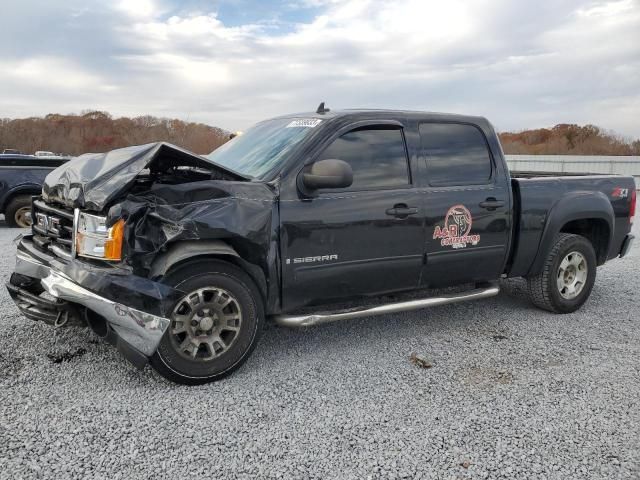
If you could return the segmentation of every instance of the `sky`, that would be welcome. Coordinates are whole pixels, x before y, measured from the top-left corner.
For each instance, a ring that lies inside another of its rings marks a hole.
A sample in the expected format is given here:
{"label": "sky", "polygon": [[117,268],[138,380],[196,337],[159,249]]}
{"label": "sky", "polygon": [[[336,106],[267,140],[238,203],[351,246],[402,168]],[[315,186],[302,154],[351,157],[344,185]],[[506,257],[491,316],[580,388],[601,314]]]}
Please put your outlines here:
{"label": "sky", "polygon": [[287,113],[315,110],[321,100],[331,108],[385,108],[437,111],[484,115],[501,131],[543,127],[563,123],[594,124],[631,138],[640,138],[640,0],[593,1],[561,0],[339,0],[54,0],[1,0],[0,59],[0,117],[40,116],[49,113],[76,113],[88,109],[105,110],[116,116],[156,115],[206,123],[230,130],[242,130],[262,119]]}

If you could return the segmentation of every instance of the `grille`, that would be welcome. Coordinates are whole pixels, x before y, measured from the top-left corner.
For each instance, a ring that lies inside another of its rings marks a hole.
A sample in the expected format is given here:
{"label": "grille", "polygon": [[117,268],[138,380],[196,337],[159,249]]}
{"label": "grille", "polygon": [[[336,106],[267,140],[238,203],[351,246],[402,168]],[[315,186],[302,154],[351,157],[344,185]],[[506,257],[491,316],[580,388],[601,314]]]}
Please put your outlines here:
{"label": "grille", "polygon": [[73,232],[74,214],[72,210],[53,207],[45,203],[41,200],[35,199],[32,206],[33,224],[33,242],[40,249],[44,251],[49,251],[60,257],[69,259],[72,258]]}

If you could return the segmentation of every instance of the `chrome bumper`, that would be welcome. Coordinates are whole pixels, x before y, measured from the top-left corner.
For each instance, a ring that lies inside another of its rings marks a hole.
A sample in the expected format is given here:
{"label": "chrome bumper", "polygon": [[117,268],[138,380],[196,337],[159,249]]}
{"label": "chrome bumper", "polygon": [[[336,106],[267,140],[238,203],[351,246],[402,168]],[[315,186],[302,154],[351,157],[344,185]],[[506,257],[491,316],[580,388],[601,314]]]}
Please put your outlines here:
{"label": "chrome bumper", "polygon": [[44,289],[54,297],[73,303],[81,305],[104,317],[109,325],[123,341],[146,356],[150,356],[155,352],[162,337],[169,324],[169,319],[131,308],[98,295],[77,284],[66,275],[55,270],[18,250],[17,254],[15,272],[28,277],[39,279]]}

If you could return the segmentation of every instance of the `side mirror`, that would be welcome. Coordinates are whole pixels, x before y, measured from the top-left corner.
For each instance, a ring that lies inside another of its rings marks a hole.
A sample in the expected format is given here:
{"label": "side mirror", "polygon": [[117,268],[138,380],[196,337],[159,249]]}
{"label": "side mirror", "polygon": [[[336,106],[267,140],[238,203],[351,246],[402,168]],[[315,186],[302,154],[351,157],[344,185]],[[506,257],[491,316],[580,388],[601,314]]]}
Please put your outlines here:
{"label": "side mirror", "polygon": [[338,159],[325,159],[313,163],[307,173],[303,173],[302,178],[303,185],[309,190],[313,190],[331,188],[345,188],[351,186],[353,182],[353,172],[351,166],[347,163]]}

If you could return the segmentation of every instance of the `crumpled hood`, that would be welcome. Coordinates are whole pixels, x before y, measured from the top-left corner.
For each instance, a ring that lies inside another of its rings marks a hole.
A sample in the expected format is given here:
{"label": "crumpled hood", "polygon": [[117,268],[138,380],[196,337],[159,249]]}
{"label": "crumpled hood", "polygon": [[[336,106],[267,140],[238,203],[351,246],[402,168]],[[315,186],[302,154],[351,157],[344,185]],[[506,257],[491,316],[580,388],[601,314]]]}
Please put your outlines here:
{"label": "crumpled hood", "polygon": [[236,180],[247,180],[250,179],[177,146],[162,141],[148,144],[117,149],[106,153],[86,154],[76,157],[53,171],[45,178],[42,195],[45,201],[59,203],[72,208],[81,208],[97,211],[101,211],[115,198],[133,184],[138,175],[160,157],[165,161],[175,161],[181,165],[203,168],[219,173],[221,178]]}

